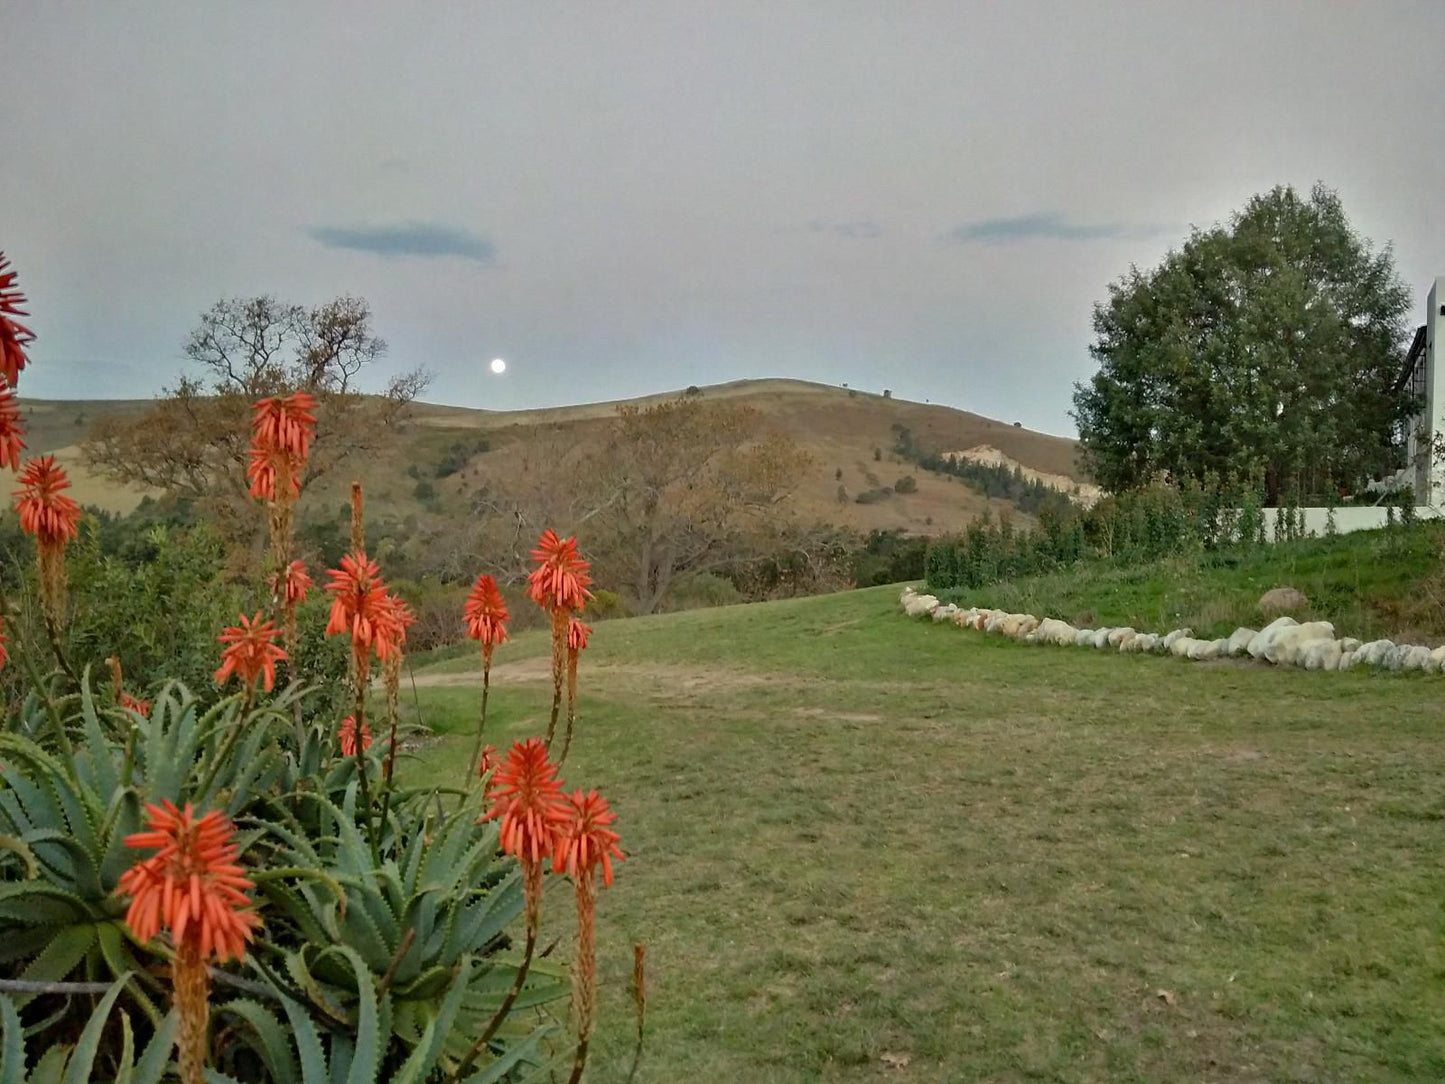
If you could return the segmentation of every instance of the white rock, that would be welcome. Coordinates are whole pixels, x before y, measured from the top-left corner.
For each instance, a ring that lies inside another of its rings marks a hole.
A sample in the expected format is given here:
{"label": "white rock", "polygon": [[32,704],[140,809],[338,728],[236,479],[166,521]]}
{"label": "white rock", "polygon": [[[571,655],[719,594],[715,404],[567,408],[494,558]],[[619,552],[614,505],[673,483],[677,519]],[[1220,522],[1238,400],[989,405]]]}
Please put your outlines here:
{"label": "white rock", "polygon": [[1135,635],[1136,631],[1131,627],[1119,627],[1111,630],[1106,640],[1107,645],[1111,647],[1117,648],[1122,640],[1127,636]]}
{"label": "white rock", "polygon": [[1407,671],[1419,671],[1424,669],[1430,658],[1431,649],[1421,646],[1411,646],[1403,649],[1400,669]]}
{"label": "white rock", "polygon": [[1386,639],[1380,639],[1363,644],[1360,648],[1356,649],[1354,665],[1382,666],[1386,655],[1394,646],[1392,642]]}
{"label": "white rock", "polygon": [[1116,646],[1118,651],[1122,653],[1128,653],[1133,651],[1132,644],[1138,638],[1138,634],[1134,631],[1130,631],[1117,640]]}
{"label": "white rock", "polygon": [[1244,654],[1251,640],[1258,634],[1256,630],[1240,626],[1228,639],[1228,646],[1227,653],[1231,656],[1238,656]]}
{"label": "white rock", "polygon": [[1182,636],[1172,641],[1168,648],[1169,652],[1176,657],[1186,658],[1194,647],[1202,642],[1190,636]]}
{"label": "white rock", "polygon": [[939,601],[934,595],[915,595],[904,603],[904,609],[908,616],[917,618],[931,613],[939,605]]}
{"label": "white rock", "polygon": [[1393,645],[1383,654],[1380,666],[1390,671],[1397,672],[1402,669],[1404,660],[1410,649],[1405,645]]}
{"label": "white rock", "polygon": [[1445,673],[1445,645],[1434,649],[1431,653],[1431,657],[1434,664],[1434,668],[1435,672]]}
{"label": "white rock", "polygon": [[1334,626],[1328,622],[1310,622],[1304,624],[1285,627],[1278,630],[1263,652],[1263,657],[1276,665],[1299,665],[1300,652],[1305,644],[1320,640],[1334,641]]}
{"label": "white rock", "polygon": [[1352,637],[1344,637],[1339,640],[1343,651],[1353,651],[1358,650],[1361,645],[1361,641]]}
{"label": "white rock", "polygon": [[1171,631],[1163,636],[1162,645],[1165,650],[1172,650],[1173,644],[1182,638],[1192,637],[1192,630],[1188,628],[1182,628]]}
{"label": "white rock", "polygon": [[1077,630],[1074,640],[1074,646],[1091,646],[1093,637],[1095,630],[1085,628]]}
{"label": "white rock", "polygon": [[1114,630],[1106,627],[1095,631],[1089,645],[1097,649],[1101,649],[1107,646],[1108,636]]}
{"label": "white rock", "polygon": [[1357,655],[1357,651],[1353,650],[1343,650],[1338,663],[1338,670],[1343,671],[1353,668]]}
{"label": "white rock", "polygon": [[935,608],[932,613],[932,619],[936,622],[942,622],[950,620],[953,615],[958,612],[958,607],[953,604],[942,604]]}
{"label": "white rock", "polygon": [[1264,657],[1269,646],[1284,629],[1296,627],[1298,623],[1292,618],[1285,616],[1277,619],[1269,624],[1250,640],[1246,648],[1248,654],[1257,659]]}
{"label": "white rock", "polygon": [[1149,633],[1142,633],[1131,642],[1131,650],[1142,653],[1151,652],[1157,649],[1161,639],[1157,634]]}
{"label": "white rock", "polygon": [[1296,664],[1307,670],[1337,670],[1342,650],[1339,643],[1332,639],[1319,639],[1305,642],[1296,649]]}

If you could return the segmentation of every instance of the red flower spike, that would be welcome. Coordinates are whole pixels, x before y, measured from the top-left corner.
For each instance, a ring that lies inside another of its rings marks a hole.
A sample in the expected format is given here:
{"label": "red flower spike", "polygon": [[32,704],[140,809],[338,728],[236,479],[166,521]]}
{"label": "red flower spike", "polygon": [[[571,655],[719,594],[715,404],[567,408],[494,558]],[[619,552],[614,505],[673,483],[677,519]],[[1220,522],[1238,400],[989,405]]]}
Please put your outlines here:
{"label": "red flower spike", "polygon": [[[356,725],[355,716],[351,715],[342,721],[339,728],[338,735],[340,750],[344,756],[351,757],[356,756]],[[372,737],[369,725],[363,721],[361,731],[362,752],[368,749],[372,746]]]}
{"label": "red flower spike", "polygon": [[340,569],[329,570],[326,591],[334,596],[325,635],[345,633],[351,636],[354,650],[361,656],[374,649],[378,657],[388,659],[397,648],[396,639],[401,632],[378,565],[363,553],[343,555]]}
{"label": "red flower spike", "polygon": [[128,709],[148,718],[152,705],[151,701],[138,698],[128,692],[122,691],[119,700],[120,706],[124,709]]}
{"label": "red flower spike", "polygon": [[465,603],[464,614],[469,638],[477,640],[485,647],[493,647],[507,640],[506,623],[510,617],[508,609],[494,577],[482,573],[477,579]]}
{"label": "red flower spike", "polygon": [[7,467],[14,472],[19,472],[21,454],[26,447],[23,428],[15,391],[12,387],[0,387],[0,468]]}
{"label": "red flower spike", "polygon": [[272,591],[286,606],[294,606],[303,603],[313,583],[302,560],[292,560],[281,574],[272,578]]}
{"label": "red flower spike", "polygon": [[11,389],[17,387],[19,374],[28,362],[24,350],[35,338],[34,333],[27,327],[12,319],[13,316],[27,316],[28,312],[23,307],[26,303],[24,296],[17,286],[17,273],[9,269],[9,260],[0,251],[0,374]]}
{"label": "red flower spike", "polygon": [[263,678],[263,689],[269,693],[273,688],[275,677],[275,663],[287,659],[287,653],[273,642],[282,634],[271,620],[263,620],[262,612],[249,619],[243,614],[238,616],[239,626],[227,627],[218,637],[218,642],[226,646],[222,653],[222,664],[213,677],[218,685],[224,685],[234,673],[246,684],[254,686],[258,678]]}
{"label": "red flower spike", "polygon": [[594,629],[573,616],[569,621],[567,629],[567,646],[569,651],[577,652],[587,647],[588,639]]}
{"label": "red flower spike", "polygon": [[203,958],[240,959],[258,921],[244,890],[254,887],[238,863],[232,827],[220,812],[214,810],[197,819],[189,802],[182,811],[168,800],[159,805],[147,805],[149,831],[128,835],[126,845],[132,848],[158,848],[156,854],[139,862],[119,877],[118,892],[133,897],[125,920],[138,941],[147,942],[167,927],[178,947],[188,943],[198,947]]}
{"label": "red flower spike", "polygon": [[595,789],[587,793],[579,790],[566,797],[569,819],[555,832],[553,853],[553,871],[559,873],[564,871],[574,878],[586,877],[599,863],[602,869],[604,884],[610,887],[613,881],[612,858],[622,861],[625,857],[619,846],[620,836],[608,827],[617,820],[607,802]]}
{"label": "red flower spike", "polygon": [[317,423],[313,412],[318,405],[314,397],[303,391],[288,396],[263,399],[254,404],[252,424],[253,438],[252,448],[266,452],[288,455],[299,465],[305,465]]}
{"label": "red flower spike", "polygon": [[[275,500],[276,464],[277,457],[285,453],[276,453],[253,446],[248,451],[247,478],[250,483],[249,493],[254,499]],[[292,457],[289,472],[293,499],[299,497],[301,489],[301,467]]]}
{"label": "red flower spike", "polygon": [[529,576],[529,595],[539,605],[548,610],[580,610],[592,596],[588,589],[591,583],[590,564],[580,555],[576,538],[562,539],[549,527],[538,539],[538,548],[531,551],[531,557],[539,565]]}
{"label": "red flower spike", "polygon": [[71,484],[64,470],[56,464],[53,456],[44,456],[27,461],[19,480],[22,488],[16,494],[15,506],[19,514],[22,529],[44,543],[53,543],[67,540],[77,535],[81,511],[77,503],[61,492]]}
{"label": "red flower spike", "polygon": [[567,823],[570,815],[560,781],[556,779],[557,766],[549,760],[545,744],[537,737],[513,744],[506,759],[496,768],[490,793],[492,805],[483,820],[501,818],[501,844],[504,851],[525,861],[538,862],[551,854],[554,835],[558,828]]}

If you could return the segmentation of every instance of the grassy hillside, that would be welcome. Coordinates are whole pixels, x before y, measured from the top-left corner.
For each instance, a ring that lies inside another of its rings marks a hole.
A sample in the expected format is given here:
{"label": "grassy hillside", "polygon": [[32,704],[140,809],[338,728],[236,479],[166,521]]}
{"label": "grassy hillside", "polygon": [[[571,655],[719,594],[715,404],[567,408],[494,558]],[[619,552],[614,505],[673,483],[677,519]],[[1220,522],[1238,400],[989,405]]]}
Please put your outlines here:
{"label": "grassy hillside", "polygon": [[[621,1084],[632,1052],[628,980],[633,940],[649,945],[649,1036],[638,1081],[932,1081],[1445,1080],[1445,994],[1439,981],[1441,772],[1438,678],[1357,671],[1330,675],[1089,652],[1047,651],[897,615],[894,587],[811,599],[600,624],[583,661],[581,731],[564,773],[610,796],[629,857],[599,903],[602,1015],[591,1081]],[[440,781],[452,782],[468,749],[480,685],[469,654],[417,674],[419,711],[444,736],[421,755]],[[526,632],[497,653],[490,741],[543,732],[550,695],[543,636]],[[544,902],[544,923],[566,952],[571,897],[557,885]]]}
{"label": "grassy hillside", "polygon": [[1122,569],[1094,563],[1051,575],[1027,577],[978,589],[943,592],[946,599],[970,606],[985,606],[1062,618],[1078,625],[1127,626],[1160,633],[1185,625],[1204,638],[1227,636],[1238,626],[1259,627],[1266,619],[1257,608],[1259,598],[1272,587],[1291,586],[1303,591],[1311,605],[1296,617],[1333,621],[1339,634],[1368,639],[1387,637],[1433,646],[1445,641],[1445,523],[1420,523],[1408,531],[1397,528],[1173,559]]}
{"label": "grassy hillside", "polygon": [[[1075,441],[1034,432],[947,407],[913,403],[788,379],[737,382],[700,389],[704,398],[726,400],[759,409],[767,424],[792,436],[813,458],[813,467],[800,483],[793,502],[801,518],[864,530],[898,527],[920,532],[959,529],[988,507],[1005,508],[954,480],[921,472],[891,455],[894,422],[906,425],[929,447],[966,448],[989,444],[1034,469],[1077,476]],[[451,446],[481,437],[497,449],[538,425],[576,426],[579,432],[615,414],[617,402],[536,410],[498,412],[419,403],[399,456],[364,466],[374,511],[400,516],[426,514],[425,504],[413,495],[417,480],[406,473],[413,466],[426,478]],[[116,511],[129,511],[143,494],[116,489],[87,470],[73,451],[89,424],[103,412],[144,410],[144,401],[33,401],[25,401],[30,447],[35,452],[60,451],[75,482],[79,498]],[[917,478],[917,492],[860,505],[851,500],[865,490],[892,485],[906,473]],[[475,464],[433,483],[442,498],[459,498],[480,476]],[[335,479],[303,499],[327,506],[342,499],[346,479]],[[841,504],[836,495],[841,483],[851,499]],[[674,397],[677,391],[637,402]]]}

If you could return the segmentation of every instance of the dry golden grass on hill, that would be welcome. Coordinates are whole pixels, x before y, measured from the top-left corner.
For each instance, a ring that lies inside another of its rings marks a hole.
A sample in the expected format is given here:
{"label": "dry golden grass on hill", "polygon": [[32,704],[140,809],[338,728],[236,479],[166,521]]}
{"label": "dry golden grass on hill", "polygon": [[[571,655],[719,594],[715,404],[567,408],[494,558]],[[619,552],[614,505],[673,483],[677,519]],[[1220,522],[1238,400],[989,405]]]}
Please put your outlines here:
{"label": "dry golden grass on hill", "polygon": [[[1036,470],[1080,479],[1074,440],[1039,433],[949,407],[909,402],[825,385],[778,379],[734,382],[700,389],[705,400],[724,400],[759,410],[767,425],[793,437],[814,460],[791,501],[800,518],[863,530],[894,528],[926,533],[958,529],[990,507],[998,514],[1008,503],[987,499],[959,481],[924,473],[893,456],[894,423],[910,427],[921,446],[943,450],[966,449],[985,444]],[[365,473],[376,510],[405,514],[421,510],[406,470],[415,464],[424,478],[447,444],[476,434],[500,449],[540,425],[577,428],[580,436],[614,414],[619,402],[519,411],[494,411],[426,404],[414,406],[413,425],[400,453],[387,464],[371,464]],[[143,494],[112,485],[85,467],[76,448],[91,424],[102,414],[144,410],[146,401],[30,401],[24,401],[31,453],[57,452],[72,475],[78,500],[117,512],[132,510]],[[859,505],[854,499],[864,491],[893,485],[905,474],[915,477],[918,491]],[[457,494],[477,476],[469,469],[435,483],[440,495]],[[328,479],[311,498],[325,502],[342,494],[344,480]],[[643,404],[677,397],[676,391],[634,400]],[[848,496],[845,503],[837,499],[840,484]]]}

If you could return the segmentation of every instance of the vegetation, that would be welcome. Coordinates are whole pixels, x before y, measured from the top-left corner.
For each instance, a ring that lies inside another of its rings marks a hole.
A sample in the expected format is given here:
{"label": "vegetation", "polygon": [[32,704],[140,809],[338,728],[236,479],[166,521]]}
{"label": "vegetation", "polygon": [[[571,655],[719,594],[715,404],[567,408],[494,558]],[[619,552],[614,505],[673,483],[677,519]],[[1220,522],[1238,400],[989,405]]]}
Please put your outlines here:
{"label": "vegetation", "polygon": [[1094,309],[1096,376],[1075,389],[1075,412],[1087,467],[1099,485],[1114,492],[1150,483],[1160,474],[1203,483],[1207,477],[1261,480],[1269,504],[1277,504],[1291,482],[1309,496],[1355,486],[1401,466],[1399,427],[1416,405],[1396,387],[1403,357],[1410,292],[1398,277],[1390,250],[1375,251],[1354,232],[1335,193],[1318,184],[1305,199],[1288,186],[1255,197],[1225,226],[1196,231],[1151,271],[1133,270],[1110,287],[1110,300]]}
{"label": "vegetation", "polygon": [[[365,551],[361,485],[352,486],[350,550],[328,574],[321,605],[295,545],[293,513],[314,447],[317,398],[301,390],[254,403],[244,463],[249,495],[265,507],[266,580],[228,582],[218,574],[225,548],[212,532],[151,526],[142,541],[106,524],[85,524],[63,468],[47,455],[20,463],[23,433],[13,391],[32,334],[9,319],[23,303],[11,275],[0,275],[0,342],[7,366],[0,392],[0,463],[18,472],[17,521],[34,556],[32,570],[4,569],[23,604],[0,599],[0,668],[8,687],[0,717],[0,995],[0,1078],[5,1081],[204,1080],[486,1082],[582,1079],[596,1019],[596,901],[622,854],[608,802],[595,791],[564,794],[557,770],[575,736],[578,656],[589,630],[578,619],[590,581],[574,540],[542,536],[528,590],[565,638],[554,637],[552,729],[501,754],[481,744],[487,697],[476,730],[477,759],[445,783],[416,786],[397,768],[408,733],[399,716],[401,663],[413,614]],[[569,1037],[553,1016],[569,972],[537,951],[547,872],[572,884],[576,906]],[[467,624],[488,663],[508,617],[494,586]],[[550,749],[567,670],[567,726],[556,762]],[[519,957],[510,950],[515,919],[526,941]],[[92,675],[109,671],[108,688],[98,689]],[[316,646],[335,635],[341,651]]]}
{"label": "vegetation", "polygon": [[[1068,495],[1040,480],[1027,477],[1021,467],[977,462],[957,455],[946,455],[921,447],[910,428],[900,423],[894,423],[895,442],[894,449],[899,456],[923,469],[959,478],[985,496],[1007,500],[1022,512],[1037,516],[1047,509],[1059,515],[1065,515],[1072,505]],[[916,479],[908,478],[916,489]]]}
{"label": "vegetation", "polygon": [[1366,640],[1387,636],[1417,643],[1445,642],[1445,579],[1439,571],[1445,548],[1445,528],[1432,520],[1407,529],[1402,527],[1216,551],[1197,551],[1129,565],[1090,562],[1048,573],[1023,576],[978,587],[944,590],[942,597],[954,602],[1057,617],[1092,626],[1125,626],[1160,632],[1187,626],[1204,639],[1227,636],[1239,626],[1258,628],[1268,619],[1256,608],[1259,598],[1273,587],[1291,586],[1305,593],[1310,605],[1295,617],[1333,621],[1339,633]]}
{"label": "vegetation", "polygon": [[[1366,673],[1322,674],[1035,648],[899,616],[896,586],[826,597],[668,615],[615,624],[587,650],[595,681],[580,703],[588,739],[568,760],[612,795],[639,861],[602,905],[609,926],[650,944],[649,1039],[640,1079],[812,1081],[935,1080],[1412,1080],[1445,1078],[1445,1008],[1438,989],[1440,776],[1439,677]],[[508,644],[489,724],[499,738],[536,732],[550,705],[546,636],[533,631]],[[461,659],[417,674],[422,715],[445,735],[421,755],[445,779],[470,742],[475,692]],[[630,1064],[628,954],[603,952],[597,1083],[622,1084]],[[1361,574],[1386,568],[1361,552]]]}

